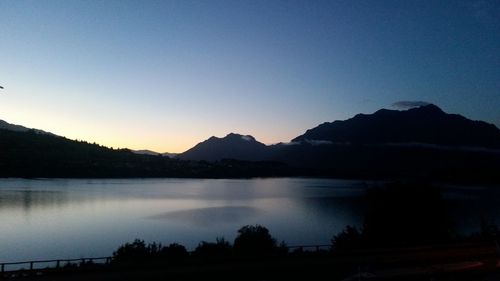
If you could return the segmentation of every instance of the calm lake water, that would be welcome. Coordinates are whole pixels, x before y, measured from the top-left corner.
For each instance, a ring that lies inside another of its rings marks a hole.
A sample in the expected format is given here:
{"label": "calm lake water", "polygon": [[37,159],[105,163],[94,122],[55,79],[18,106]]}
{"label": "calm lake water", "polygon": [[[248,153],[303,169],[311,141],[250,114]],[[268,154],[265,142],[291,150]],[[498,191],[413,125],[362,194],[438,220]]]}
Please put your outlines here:
{"label": "calm lake water", "polygon": [[[271,179],[230,180],[196,179],[176,179],[44,180],[0,179],[0,261],[89,257],[110,255],[120,245],[138,238],[151,242],[156,241],[165,244],[176,242],[184,245],[189,249],[194,249],[200,240],[214,241],[216,237],[223,237],[230,241],[234,239],[240,227],[247,224],[260,224],[269,228],[273,236],[291,245],[316,244],[329,244],[332,236],[349,224],[358,225],[362,223],[364,211],[363,196],[367,186],[365,182],[328,179],[277,178]],[[495,219],[500,218],[500,193],[498,189],[475,187],[443,187],[445,197],[449,203],[458,228],[463,232],[470,232],[478,229],[481,216]]]}

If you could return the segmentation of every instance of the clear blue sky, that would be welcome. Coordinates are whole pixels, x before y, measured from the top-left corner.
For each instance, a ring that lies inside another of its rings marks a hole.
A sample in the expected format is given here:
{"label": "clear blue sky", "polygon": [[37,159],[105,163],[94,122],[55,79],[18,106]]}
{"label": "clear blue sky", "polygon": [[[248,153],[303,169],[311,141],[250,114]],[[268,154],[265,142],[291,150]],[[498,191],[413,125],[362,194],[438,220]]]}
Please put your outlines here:
{"label": "clear blue sky", "polygon": [[285,142],[322,122],[348,118],[358,113],[370,113],[398,101],[425,101],[435,103],[446,111],[500,125],[500,2],[496,0],[456,1],[258,1],[90,1],[2,0],[0,4],[0,84],[6,88],[0,96],[0,119],[53,132],[74,139],[82,139],[115,147],[146,148],[162,152],[180,152],[213,135],[222,136],[230,132],[249,134],[266,143]]}

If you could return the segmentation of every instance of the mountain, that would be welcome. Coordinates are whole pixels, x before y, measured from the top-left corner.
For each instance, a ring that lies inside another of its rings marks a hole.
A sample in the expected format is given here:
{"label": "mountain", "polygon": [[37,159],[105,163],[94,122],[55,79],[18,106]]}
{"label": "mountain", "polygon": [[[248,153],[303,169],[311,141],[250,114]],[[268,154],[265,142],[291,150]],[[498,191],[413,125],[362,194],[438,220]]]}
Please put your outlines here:
{"label": "mountain", "polygon": [[162,154],[154,151],[153,151],[145,149],[143,150],[132,150],[130,151],[136,154],[143,155],[160,155]]}
{"label": "mountain", "polygon": [[13,131],[22,132],[26,132],[31,130],[39,134],[53,134],[41,130],[28,128],[25,127],[20,125],[11,124],[3,120],[0,120],[0,129]]}
{"label": "mountain", "polygon": [[446,113],[433,104],[423,106],[402,111],[382,109],[372,114],[359,114],[352,118],[344,121],[337,121],[324,123],[295,138],[291,142],[299,142],[345,144],[430,144],[445,146],[500,148],[500,130],[495,126],[482,121],[476,121],[470,120],[460,115]]}
{"label": "mountain", "polygon": [[180,153],[173,153],[165,152],[160,154],[163,156],[165,156],[171,158],[177,158],[179,154]]}
{"label": "mountain", "polygon": [[255,140],[255,138],[249,135],[243,135],[231,133],[222,138],[220,138],[213,136],[183,153],[179,155],[179,158],[189,160],[196,160],[215,161],[223,159],[234,159],[252,161],[267,160],[268,156],[268,148],[266,145]]}
{"label": "mountain", "polygon": [[223,138],[212,137],[180,155],[181,159],[214,161],[222,159],[234,159],[256,161],[271,161],[283,163],[293,168],[296,175],[320,176],[354,178],[375,178],[379,179],[396,178],[406,179],[411,178],[476,183],[481,182],[500,182],[500,137],[500,130],[493,125],[480,121],[473,121],[459,115],[446,113],[437,106],[431,104],[403,111],[382,109],[372,114],[359,114],[348,120],[324,123],[295,138],[291,142],[267,146],[257,141],[253,137],[234,134],[230,134]]}
{"label": "mountain", "polygon": [[459,115],[445,113],[436,105],[428,105],[403,111],[382,109],[372,114],[359,114],[349,120],[324,123],[307,131],[287,145],[280,145],[275,151],[274,159],[288,164],[292,166],[312,169],[320,175],[355,178],[413,178],[474,183],[479,182],[500,182],[500,176],[497,171],[500,170],[500,130],[493,125],[480,121],[473,121]]}
{"label": "mountain", "polygon": [[174,158],[164,157],[151,151],[131,151],[127,149],[114,149],[79,141],[74,141],[39,130],[27,128],[2,121],[0,125],[0,177],[186,177],[219,178],[278,176],[316,176],[341,178],[394,179],[411,179],[465,183],[492,183],[498,185],[500,181],[500,130],[493,125],[480,121],[473,121],[459,115],[445,113],[434,104],[402,111],[382,109],[372,114],[359,114],[348,120],[325,123],[307,131],[290,142],[267,146],[251,136],[231,133],[222,138],[211,137]]}
{"label": "mountain", "polygon": [[23,131],[0,129],[0,177],[130,177],[173,176],[181,175],[186,168],[186,163],[181,163],[162,157],[142,155],[137,155],[126,149],[114,149],[81,141],[76,141],[50,134],[41,134],[34,130]]}
{"label": "mountain", "polygon": [[166,152],[164,153],[160,153],[153,151],[145,149],[143,150],[132,150],[130,151],[136,154],[145,155],[150,155],[157,156],[159,155],[168,157],[173,158],[177,157],[178,155],[178,153],[170,153]]}
{"label": "mountain", "polygon": [[[178,156],[182,159],[213,161],[224,159],[232,159],[256,161],[265,160],[274,160],[296,165],[304,165],[309,162],[324,165],[320,160],[331,154],[325,151],[337,151],[336,155],[342,151],[353,150],[352,146],[367,145],[371,146],[371,150],[379,150],[381,146],[398,146],[402,148],[412,148],[417,147],[431,149],[462,149],[477,150],[500,149],[500,130],[493,125],[482,121],[476,121],[470,120],[460,115],[446,113],[435,105],[429,104],[403,111],[383,109],[379,110],[372,114],[359,114],[345,121],[327,122],[308,130],[302,135],[295,138],[288,144],[281,143],[276,145],[268,146],[256,141],[254,137],[231,133],[223,138],[212,137],[198,144],[194,147]],[[322,153],[317,153],[317,146],[328,146],[321,149]],[[327,158],[332,161],[339,160]]]}
{"label": "mountain", "polygon": [[0,177],[47,178],[103,178],[166,177],[213,178],[244,178],[262,176],[291,176],[297,173],[285,165],[277,163],[266,163],[226,160],[215,163],[188,161],[155,155],[136,154],[127,149],[114,149],[81,141],[76,141],[50,134],[41,134],[33,130],[24,131],[0,129]]}

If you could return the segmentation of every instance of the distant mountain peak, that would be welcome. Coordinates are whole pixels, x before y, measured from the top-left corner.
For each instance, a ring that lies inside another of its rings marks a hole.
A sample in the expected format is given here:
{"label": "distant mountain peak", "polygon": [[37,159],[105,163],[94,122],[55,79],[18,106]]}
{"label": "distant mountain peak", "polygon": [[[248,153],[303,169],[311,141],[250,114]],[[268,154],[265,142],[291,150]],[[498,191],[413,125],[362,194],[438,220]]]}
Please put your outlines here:
{"label": "distant mountain peak", "polygon": [[408,109],[408,111],[417,111],[430,113],[445,114],[446,114],[441,108],[433,104],[429,104],[425,105]]}
{"label": "distant mountain peak", "polygon": [[375,113],[371,114],[358,114],[355,116],[365,116],[376,115],[393,114],[399,112],[421,113],[422,114],[446,114],[441,108],[433,104],[429,103],[429,104],[422,105],[404,109],[388,109],[384,108],[376,111]]}
{"label": "distant mountain peak", "polygon": [[381,109],[372,114],[359,114],[349,119],[342,121],[327,122],[307,131],[302,135],[292,140],[292,142],[306,142],[311,140],[330,141],[334,143],[373,144],[402,143],[418,143],[457,146],[490,147],[500,147],[500,130],[493,125],[480,121],[472,121],[460,115],[446,113],[440,108],[433,104],[425,104],[404,110]]}
{"label": "distant mountain peak", "polygon": [[254,137],[250,135],[244,135],[246,136],[241,136],[242,139],[246,141],[256,141]]}
{"label": "distant mountain peak", "polygon": [[212,136],[208,139],[205,141],[216,141],[220,140],[227,141],[241,141],[241,140],[249,142],[258,142],[253,136],[249,135],[244,135],[236,133],[232,133],[232,132],[221,138],[220,137]]}
{"label": "distant mountain peak", "polygon": [[235,133],[230,133],[221,138],[213,136],[206,140],[198,144],[184,153],[180,154],[180,157],[184,159],[195,160],[208,160],[212,161],[216,160],[225,159],[254,160],[261,160],[266,153],[267,147],[265,144],[258,142],[252,135],[243,135]]}
{"label": "distant mountain peak", "polygon": [[151,150],[145,149],[141,150],[132,150],[130,151],[136,154],[144,155],[157,156],[166,156],[172,158],[173,158],[177,157],[178,153],[169,153],[167,152],[163,153],[159,153]]}
{"label": "distant mountain peak", "polygon": [[246,141],[256,141],[256,140],[253,136],[249,135],[243,135],[235,133],[228,133],[224,138],[224,139],[228,139],[241,140],[239,139]]}

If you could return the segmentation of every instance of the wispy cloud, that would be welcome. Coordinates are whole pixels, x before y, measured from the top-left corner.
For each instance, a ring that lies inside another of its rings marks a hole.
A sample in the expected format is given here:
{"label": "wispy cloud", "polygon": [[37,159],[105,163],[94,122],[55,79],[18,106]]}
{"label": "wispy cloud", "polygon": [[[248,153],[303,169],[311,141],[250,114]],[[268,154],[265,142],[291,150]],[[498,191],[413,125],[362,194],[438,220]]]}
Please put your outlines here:
{"label": "wispy cloud", "polygon": [[249,135],[243,135],[245,136],[241,136],[242,139],[246,141],[251,141],[255,139],[251,136]]}
{"label": "wispy cloud", "polygon": [[399,101],[392,104],[392,107],[399,109],[407,109],[416,107],[425,106],[430,104],[429,102],[421,101]]}
{"label": "wispy cloud", "polygon": [[278,144],[288,146],[295,145],[299,145],[301,144],[300,140],[299,142],[281,142]]}
{"label": "wispy cloud", "polygon": [[324,140],[320,140],[306,139],[305,141],[310,144],[314,146],[321,145],[330,145],[334,143],[332,141]]}

